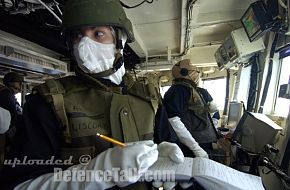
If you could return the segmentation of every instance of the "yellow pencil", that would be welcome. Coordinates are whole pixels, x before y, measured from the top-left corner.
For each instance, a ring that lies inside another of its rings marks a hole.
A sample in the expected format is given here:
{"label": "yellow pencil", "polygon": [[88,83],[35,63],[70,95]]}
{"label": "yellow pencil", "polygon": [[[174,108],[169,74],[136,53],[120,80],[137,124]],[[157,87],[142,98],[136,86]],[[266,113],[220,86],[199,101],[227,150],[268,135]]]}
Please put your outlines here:
{"label": "yellow pencil", "polygon": [[103,139],[104,140],[112,143],[116,145],[118,145],[122,147],[125,147],[127,145],[123,143],[111,138],[101,134],[97,133],[96,135]]}

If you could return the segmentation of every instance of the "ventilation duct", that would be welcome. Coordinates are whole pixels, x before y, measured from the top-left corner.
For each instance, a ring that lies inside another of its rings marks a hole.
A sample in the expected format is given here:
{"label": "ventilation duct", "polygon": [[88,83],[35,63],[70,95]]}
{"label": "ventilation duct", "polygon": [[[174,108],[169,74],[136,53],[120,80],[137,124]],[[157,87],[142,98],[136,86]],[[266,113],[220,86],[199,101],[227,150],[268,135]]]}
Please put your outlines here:
{"label": "ventilation duct", "polygon": [[62,56],[61,55],[48,49],[42,47],[26,40],[17,37],[6,32],[0,31],[0,64],[5,65],[12,67],[21,68],[32,71],[37,72],[49,74],[67,74],[67,63],[58,59]]}

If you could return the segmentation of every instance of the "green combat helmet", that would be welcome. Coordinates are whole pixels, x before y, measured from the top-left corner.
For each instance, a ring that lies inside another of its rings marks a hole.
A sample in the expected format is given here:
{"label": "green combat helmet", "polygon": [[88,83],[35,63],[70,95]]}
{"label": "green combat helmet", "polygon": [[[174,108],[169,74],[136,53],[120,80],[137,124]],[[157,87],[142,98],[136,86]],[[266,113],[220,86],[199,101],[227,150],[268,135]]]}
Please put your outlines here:
{"label": "green combat helmet", "polygon": [[127,42],[134,42],[134,36],[131,22],[127,17],[119,0],[67,0],[64,10],[62,27],[63,27],[64,32],[79,28],[85,26],[109,26],[118,27],[124,30],[128,37]]}

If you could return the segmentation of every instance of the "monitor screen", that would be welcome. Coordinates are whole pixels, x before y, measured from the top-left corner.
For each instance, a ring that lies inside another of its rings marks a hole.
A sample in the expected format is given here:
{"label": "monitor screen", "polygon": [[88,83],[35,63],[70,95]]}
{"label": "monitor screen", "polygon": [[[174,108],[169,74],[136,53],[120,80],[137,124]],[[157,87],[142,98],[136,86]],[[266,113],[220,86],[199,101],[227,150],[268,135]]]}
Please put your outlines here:
{"label": "monitor screen", "polygon": [[242,19],[242,22],[247,33],[250,38],[252,38],[257,32],[261,31],[261,26],[259,24],[255,14],[253,8],[250,7],[245,14]]}
{"label": "monitor screen", "polygon": [[230,131],[234,131],[239,121],[242,116],[243,112],[243,103],[239,102],[230,102],[229,105],[229,111],[228,115],[227,128],[231,129],[230,130]]}
{"label": "monitor screen", "polygon": [[251,152],[258,153],[262,152],[264,149],[264,145],[269,144],[273,145],[275,141],[274,141],[278,131],[282,130],[282,128],[265,115],[260,113],[257,113],[245,112],[239,122],[235,131],[233,135],[233,139],[237,141],[238,143],[242,145],[243,148]]}
{"label": "monitor screen", "polygon": [[265,31],[266,31],[271,28],[274,21],[272,16],[270,12],[268,10],[265,4],[261,1],[256,1],[250,5],[246,11],[243,15],[241,19],[241,22],[247,34],[250,41],[251,42],[257,39],[263,35]]}

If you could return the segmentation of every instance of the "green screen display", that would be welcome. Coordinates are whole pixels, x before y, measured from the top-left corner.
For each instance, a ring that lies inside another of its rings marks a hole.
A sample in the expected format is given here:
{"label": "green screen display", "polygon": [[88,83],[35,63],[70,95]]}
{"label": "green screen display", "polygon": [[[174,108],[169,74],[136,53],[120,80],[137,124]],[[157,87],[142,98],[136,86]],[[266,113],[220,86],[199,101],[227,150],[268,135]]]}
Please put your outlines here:
{"label": "green screen display", "polygon": [[260,30],[260,26],[257,20],[253,10],[252,8],[249,8],[247,12],[243,18],[242,17],[242,21],[249,36],[251,38]]}

